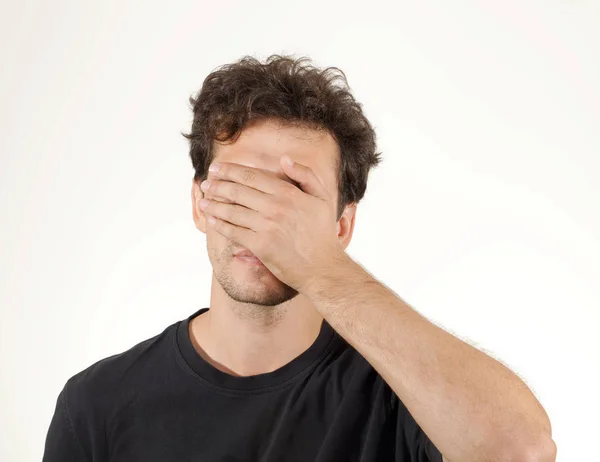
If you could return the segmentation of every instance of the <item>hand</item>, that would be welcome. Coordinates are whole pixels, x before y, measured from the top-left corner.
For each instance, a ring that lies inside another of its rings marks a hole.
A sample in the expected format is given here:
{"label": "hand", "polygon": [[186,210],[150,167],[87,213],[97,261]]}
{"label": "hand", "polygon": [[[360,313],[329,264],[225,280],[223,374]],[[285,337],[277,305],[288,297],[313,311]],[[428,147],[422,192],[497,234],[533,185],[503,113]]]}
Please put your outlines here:
{"label": "hand", "polygon": [[[218,172],[210,172],[208,179],[200,185],[206,196],[199,203],[207,215],[209,224],[219,233],[249,250],[280,280],[302,293],[308,289],[314,279],[327,272],[345,253],[337,237],[336,212],[331,196],[310,167],[298,163],[288,164],[291,160],[287,155],[280,158],[281,171],[298,187],[264,170],[234,163],[220,162]],[[206,199],[207,193],[214,198],[224,198],[227,202]],[[206,188],[208,181],[211,187]]]}

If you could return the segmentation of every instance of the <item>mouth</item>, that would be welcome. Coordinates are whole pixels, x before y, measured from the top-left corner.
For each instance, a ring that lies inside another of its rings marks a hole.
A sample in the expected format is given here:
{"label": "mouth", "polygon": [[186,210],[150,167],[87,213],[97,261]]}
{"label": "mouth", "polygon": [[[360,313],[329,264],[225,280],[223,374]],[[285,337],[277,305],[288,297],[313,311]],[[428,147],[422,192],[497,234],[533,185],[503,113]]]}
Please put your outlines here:
{"label": "mouth", "polygon": [[260,259],[253,255],[235,255],[235,258],[247,264],[257,266],[264,266]]}

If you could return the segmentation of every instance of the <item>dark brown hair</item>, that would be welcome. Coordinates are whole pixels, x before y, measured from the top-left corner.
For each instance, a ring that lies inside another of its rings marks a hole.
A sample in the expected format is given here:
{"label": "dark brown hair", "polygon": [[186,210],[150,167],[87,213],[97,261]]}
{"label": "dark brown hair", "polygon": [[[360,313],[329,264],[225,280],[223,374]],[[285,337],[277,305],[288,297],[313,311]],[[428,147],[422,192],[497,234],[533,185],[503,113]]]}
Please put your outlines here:
{"label": "dark brown hair", "polygon": [[379,164],[381,154],[376,152],[376,136],[373,128],[363,113],[361,104],[356,101],[350,91],[345,74],[336,67],[317,69],[306,56],[296,59],[291,56],[272,55],[263,63],[250,56],[245,56],[237,62],[221,66],[207,76],[198,94],[189,98],[194,115],[190,134],[183,134],[190,142],[190,155],[195,173],[194,178],[201,181],[207,177],[207,170],[214,157],[213,140],[235,142],[249,121],[261,118],[278,120],[288,124],[327,130],[337,142],[340,150],[340,158],[336,162],[338,185],[338,221],[347,204],[359,202],[365,194],[369,170]]}

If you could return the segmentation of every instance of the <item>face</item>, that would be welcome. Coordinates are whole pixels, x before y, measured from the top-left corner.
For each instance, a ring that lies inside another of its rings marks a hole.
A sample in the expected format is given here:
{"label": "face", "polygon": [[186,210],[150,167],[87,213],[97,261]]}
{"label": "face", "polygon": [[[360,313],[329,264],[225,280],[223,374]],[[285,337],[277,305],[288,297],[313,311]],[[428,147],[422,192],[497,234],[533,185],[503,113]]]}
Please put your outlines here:
{"label": "face", "polygon": [[[280,167],[280,157],[287,153],[294,160],[311,168],[331,194],[332,200],[331,207],[335,210],[337,206],[338,195],[335,163],[339,157],[339,149],[333,137],[327,132],[282,125],[274,121],[263,120],[252,123],[245,129],[235,143],[229,144],[215,143],[215,161],[231,162],[258,168],[287,181],[292,182],[283,172]],[[197,205],[203,194],[198,182],[193,182],[192,195],[194,218],[197,228],[207,234],[207,251],[212,265],[215,278],[229,297],[237,302],[268,306],[276,306],[292,299],[299,294],[296,290],[280,281],[262,264],[256,265],[246,260],[234,257],[234,253],[244,249],[241,245],[218,233],[211,226],[207,228],[205,215]],[[218,198],[207,196],[212,199],[226,201]]]}

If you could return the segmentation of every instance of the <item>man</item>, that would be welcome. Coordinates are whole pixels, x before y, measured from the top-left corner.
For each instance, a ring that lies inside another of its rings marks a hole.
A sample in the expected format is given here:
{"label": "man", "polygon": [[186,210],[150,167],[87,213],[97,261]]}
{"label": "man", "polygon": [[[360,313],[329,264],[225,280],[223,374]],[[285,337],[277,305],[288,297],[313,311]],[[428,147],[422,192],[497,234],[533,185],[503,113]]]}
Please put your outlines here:
{"label": "man", "polygon": [[556,451],[547,414],[522,381],[500,363],[430,323],[344,253],[352,237],[358,202],[364,197],[369,170],[380,162],[374,132],[337,68],[319,70],[304,59],[273,55],[264,62],[248,57],[210,73],[192,104],[195,117],[188,137],[194,173],[191,196],[194,225],[206,235],[208,255],[213,268],[210,304],[127,351],[99,361],[69,379],[59,395],[46,440],[44,461],[303,461],[553,461]]}

